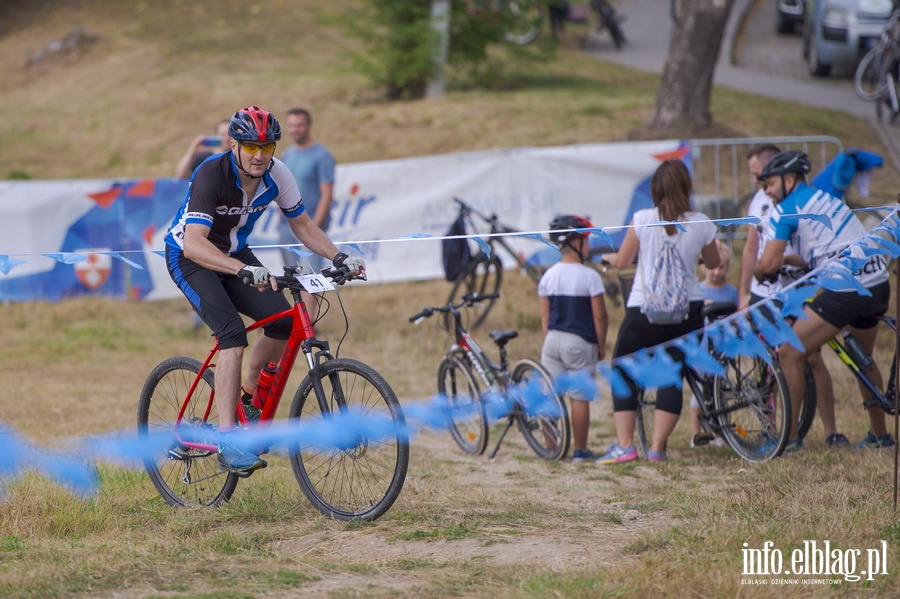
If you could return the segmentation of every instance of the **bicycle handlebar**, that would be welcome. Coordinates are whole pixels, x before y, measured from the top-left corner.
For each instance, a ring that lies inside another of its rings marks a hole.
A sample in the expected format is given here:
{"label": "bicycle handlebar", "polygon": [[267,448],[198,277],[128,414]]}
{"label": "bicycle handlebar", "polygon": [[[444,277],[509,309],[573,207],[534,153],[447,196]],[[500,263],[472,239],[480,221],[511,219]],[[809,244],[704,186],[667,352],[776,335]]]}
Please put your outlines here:
{"label": "bicycle handlebar", "polygon": [[[348,267],[330,268],[322,268],[321,274],[329,279],[334,283],[340,286],[351,280],[359,280],[366,281],[367,277],[364,271],[354,275],[350,271]],[[285,275],[281,276],[275,276],[278,292],[287,289],[305,290],[296,277],[301,272],[299,267],[284,266]],[[246,285],[251,283],[248,277],[243,277],[242,280]]]}
{"label": "bicycle handlebar", "polygon": [[421,311],[413,316],[409,317],[409,321],[415,324],[418,324],[435,313],[454,313],[460,308],[464,306],[470,307],[474,304],[480,301],[485,300],[495,299],[499,297],[498,293],[482,294],[474,292],[463,296],[462,301],[455,303],[449,303],[444,306],[432,306],[426,307]]}

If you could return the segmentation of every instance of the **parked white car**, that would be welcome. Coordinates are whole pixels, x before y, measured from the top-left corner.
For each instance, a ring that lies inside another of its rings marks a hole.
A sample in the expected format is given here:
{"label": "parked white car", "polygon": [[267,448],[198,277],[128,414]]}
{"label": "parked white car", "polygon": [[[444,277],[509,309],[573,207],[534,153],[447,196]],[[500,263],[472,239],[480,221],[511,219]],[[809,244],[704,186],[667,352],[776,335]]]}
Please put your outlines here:
{"label": "parked white car", "polygon": [[830,74],[832,66],[839,65],[855,66],[864,54],[876,43],[885,27],[893,9],[892,0],[806,0],[806,16],[803,27],[804,37],[804,45],[803,54],[807,61],[809,72],[814,76],[826,76]]}

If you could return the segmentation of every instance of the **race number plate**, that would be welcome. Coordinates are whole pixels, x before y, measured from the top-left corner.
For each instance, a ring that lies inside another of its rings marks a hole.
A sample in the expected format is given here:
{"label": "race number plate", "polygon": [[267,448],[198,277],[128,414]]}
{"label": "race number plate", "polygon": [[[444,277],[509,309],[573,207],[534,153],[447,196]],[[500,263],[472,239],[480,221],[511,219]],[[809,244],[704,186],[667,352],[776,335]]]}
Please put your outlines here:
{"label": "race number plate", "polygon": [[333,290],[334,288],[331,282],[320,273],[296,276],[298,280],[301,284],[308,292],[313,294]]}

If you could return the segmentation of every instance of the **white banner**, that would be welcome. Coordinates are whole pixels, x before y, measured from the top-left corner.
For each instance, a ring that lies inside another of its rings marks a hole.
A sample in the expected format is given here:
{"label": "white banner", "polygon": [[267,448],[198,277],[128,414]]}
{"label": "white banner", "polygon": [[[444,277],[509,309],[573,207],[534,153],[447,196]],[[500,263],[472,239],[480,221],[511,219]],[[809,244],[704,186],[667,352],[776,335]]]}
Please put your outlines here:
{"label": "white banner", "polygon": [[[370,282],[385,282],[443,277],[439,240],[399,238],[418,235],[442,236],[458,213],[457,196],[485,215],[497,214],[501,223],[522,231],[544,231],[553,217],[567,212],[589,217],[597,227],[617,227],[628,223],[634,210],[649,206],[649,178],[662,160],[671,156],[691,160],[687,146],[676,141],[666,141],[498,150],[341,165],[337,167],[330,236],[333,240],[357,243],[366,257]],[[2,182],[0,192],[0,300],[53,299],[86,293],[152,299],[180,296],[167,274],[163,258],[151,252],[163,249],[162,239],[186,192],[186,182],[170,179],[118,181]],[[104,269],[111,274],[98,289],[87,289],[84,280],[101,281],[96,277],[75,276],[70,255],[47,258],[41,254],[76,253],[88,247],[95,251],[118,252],[143,268],[116,259]],[[271,208],[256,228],[250,242],[254,246],[277,245],[278,212]],[[513,247],[527,257],[550,248],[534,239],[514,238]],[[274,271],[282,266],[280,251],[261,249],[256,254]],[[486,227],[469,233],[486,233]]]}

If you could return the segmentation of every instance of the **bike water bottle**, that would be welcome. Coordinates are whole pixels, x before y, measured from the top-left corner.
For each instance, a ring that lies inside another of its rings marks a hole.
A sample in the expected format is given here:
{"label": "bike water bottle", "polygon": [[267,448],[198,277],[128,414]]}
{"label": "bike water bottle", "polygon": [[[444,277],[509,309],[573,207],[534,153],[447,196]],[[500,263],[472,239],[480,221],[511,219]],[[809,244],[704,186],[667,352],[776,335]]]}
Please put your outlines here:
{"label": "bike water bottle", "polygon": [[874,361],[871,355],[865,349],[859,341],[849,331],[844,331],[842,334],[844,345],[846,350],[861,371],[866,370],[874,365]]}
{"label": "bike water bottle", "polygon": [[256,390],[253,395],[252,404],[258,409],[262,409],[268,397],[276,370],[276,364],[270,361],[260,372]]}

